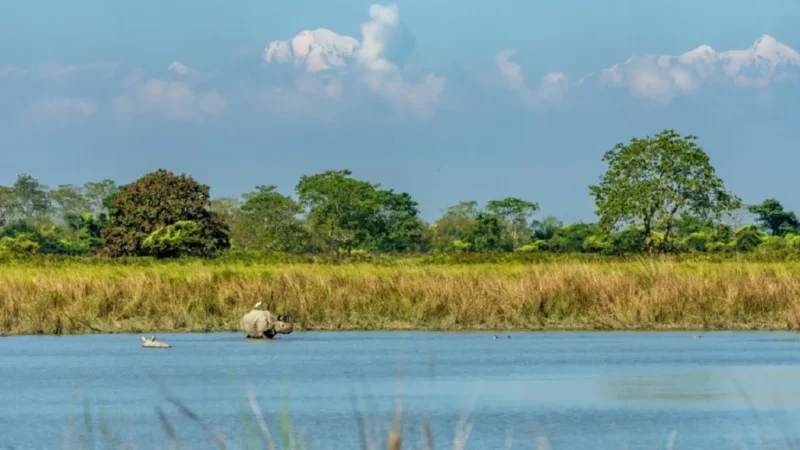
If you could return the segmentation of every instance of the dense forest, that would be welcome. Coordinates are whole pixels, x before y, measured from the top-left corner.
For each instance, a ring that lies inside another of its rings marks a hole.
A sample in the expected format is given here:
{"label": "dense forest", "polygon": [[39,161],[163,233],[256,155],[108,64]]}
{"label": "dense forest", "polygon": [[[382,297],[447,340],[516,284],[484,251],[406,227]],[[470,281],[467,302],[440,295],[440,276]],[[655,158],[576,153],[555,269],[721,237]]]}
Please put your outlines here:
{"label": "dense forest", "polygon": [[[699,252],[750,252],[758,249],[800,251],[800,224],[794,212],[785,211],[779,200],[769,199],[748,206],[725,188],[695,136],[681,136],[669,129],[657,134],[617,144],[602,157],[608,166],[598,183],[587,188],[595,203],[598,222],[564,224],[555,217],[541,214],[537,201],[511,197],[489,201],[483,207],[474,201],[463,201],[449,208],[431,225],[420,218],[417,203],[410,196],[352,176],[350,170],[331,170],[301,177],[295,187],[295,198],[279,193],[274,185],[262,185],[238,198],[210,198],[209,187],[188,176],[159,169],[123,186],[109,180],[48,188],[31,175],[22,174],[9,186],[0,186],[0,258],[18,258],[36,254],[93,255],[100,257],[147,256],[165,258],[186,256],[213,257],[232,249],[268,253],[318,253],[344,255],[359,253],[407,254],[473,252],[525,252],[590,253],[612,255]],[[752,216],[755,225],[742,225],[746,215]]]}

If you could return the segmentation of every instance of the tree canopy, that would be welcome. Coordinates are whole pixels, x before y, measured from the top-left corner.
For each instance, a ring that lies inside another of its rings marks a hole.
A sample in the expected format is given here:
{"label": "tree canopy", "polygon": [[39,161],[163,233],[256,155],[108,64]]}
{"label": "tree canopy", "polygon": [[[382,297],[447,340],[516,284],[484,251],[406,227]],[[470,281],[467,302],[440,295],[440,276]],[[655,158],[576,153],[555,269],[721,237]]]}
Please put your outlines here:
{"label": "tree canopy", "polygon": [[667,249],[676,214],[687,212],[703,218],[715,216],[739,206],[741,200],[727,191],[721,179],[717,176],[708,156],[695,142],[696,137],[691,135],[682,137],[672,130],[665,130],[653,137],[634,138],[627,144],[620,143],[604,154],[603,161],[608,162],[608,169],[601,178],[599,184],[590,186],[590,193],[594,197],[601,226],[609,230],[621,223],[636,223],[643,227],[646,248],[650,254],[656,250],[653,235],[656,230],[663,233],[662,247]]}
{"label": "tree canopy", "polygon": [[[171,172],[161,169],[144,176],[124,188],[116,197],[111,205],[108,225],[103,231],[104,248],[103,253],[109,256],[161,256],[162,252],[155,245],[145,245],[145,241],[149,238],[151,243],[161,242],[150,234],[164,235],[167,240],[175,235],[178,230],[168,228],[180,222],[192,222],[197,225],[186,225],[180,230],[190,230],[179,236],[190,236],[191,240],[176,246],[180,249],[177,256],[189,255],[194,256],[211,256],[224,249],[229,247],[228,227],[209,208],[209,186],[198,183],[188,175],[175,175]],[[171,257],[176,254],[167,252]]]}
{"label": "tree canopy", "polygon": [[[230,249],[236,252],[329,254],[336,256],[369,253],[553,252],[627,255],[648,252],[713,252],[800,251],[800,224],[794,212],[788,211],[774,197],[745,207],[737,196],[729,193],[694,136],[681,136],[669,129],[654,135],[619,143],[602,156],[608,167],[596,185],[588,186],[600,221],[564,223],[554,216],[536,217],[541,207],[537,201],[510,196],[485,201],[462,200],[447,208],[429,223],[422,218],[417,201],[409,193],[384,188],[379,184],[354,177],[350,170],[332,170],[301,176],[292,193],[282,194],[275,185],[261,184],[243,195],[211,199],[209,187],[184,174],[179,175],[160,169],[122,186],[107,178],[83,184],[61,184],[52,189],[29,174],[21,174],[0,189],[0,258],[52,255],[151,256],[162,258],[189,256],[210,257]],[[744,226],[752,216],[757,226]]]}

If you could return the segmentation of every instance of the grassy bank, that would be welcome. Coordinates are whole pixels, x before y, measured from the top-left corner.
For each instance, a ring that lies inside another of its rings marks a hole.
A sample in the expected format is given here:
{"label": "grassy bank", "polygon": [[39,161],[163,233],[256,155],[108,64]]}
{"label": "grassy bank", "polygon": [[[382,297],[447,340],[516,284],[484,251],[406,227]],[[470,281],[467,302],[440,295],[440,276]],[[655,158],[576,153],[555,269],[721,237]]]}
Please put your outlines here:
{"label": "grassy bank", "polygon": [[800,328],[800,263],[716,262],[595,262],[557,262],[538,264],[473,264],[451,265],[409,264],[385,265],[363,264],[340,265],[179,262],[151,264],[70,263],[48,264],[24,263],[0,265],[0,331],[4,334],[45,334],[102,332],[235,331],[239,319],[255,302],[264,301],[272,311],[291,314],[300,330],[475,329],[539,330],[544,329],[761,329],[792,330]]}

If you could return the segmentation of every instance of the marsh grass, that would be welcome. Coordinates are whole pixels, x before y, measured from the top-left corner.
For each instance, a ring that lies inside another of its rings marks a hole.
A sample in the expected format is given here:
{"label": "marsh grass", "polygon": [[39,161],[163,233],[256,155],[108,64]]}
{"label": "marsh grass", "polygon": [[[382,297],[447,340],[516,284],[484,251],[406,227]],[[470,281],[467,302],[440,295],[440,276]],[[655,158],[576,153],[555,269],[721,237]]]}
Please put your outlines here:
{"label": "marsh grass", "polygon": [[575,262],[571,261],[522,264],[460,264],[438,265],[398,262],[394,265],[358,264],[284,264],[226,263],[193,261],[117,264],[95,262],[21,263],[0,265],[0,334],[39,334],[235,331],[240,317],[261,300],[272,311],[291,315],[297,330],[658,330],[686,329],[709,330],[794,330],[800,328],[800,263],[730,261],[724,262],[653,260]]}

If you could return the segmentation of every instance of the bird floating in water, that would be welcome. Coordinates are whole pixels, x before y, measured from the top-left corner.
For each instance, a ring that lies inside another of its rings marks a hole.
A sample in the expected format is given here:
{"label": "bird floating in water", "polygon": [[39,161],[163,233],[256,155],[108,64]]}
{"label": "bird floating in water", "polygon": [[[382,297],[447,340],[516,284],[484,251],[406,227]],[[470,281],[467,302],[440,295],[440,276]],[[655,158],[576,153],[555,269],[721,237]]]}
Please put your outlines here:
{"label": "bird floating in water", "polygon": [[151,336],[150,339],[147,339],[143,336],[140,337],[142,343],[142,347],[149,348],[171,348],[171,345],[164,342],[157,341],[155,336]]}

